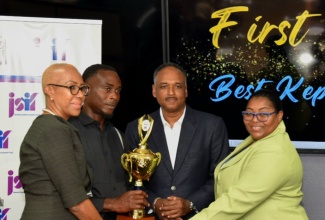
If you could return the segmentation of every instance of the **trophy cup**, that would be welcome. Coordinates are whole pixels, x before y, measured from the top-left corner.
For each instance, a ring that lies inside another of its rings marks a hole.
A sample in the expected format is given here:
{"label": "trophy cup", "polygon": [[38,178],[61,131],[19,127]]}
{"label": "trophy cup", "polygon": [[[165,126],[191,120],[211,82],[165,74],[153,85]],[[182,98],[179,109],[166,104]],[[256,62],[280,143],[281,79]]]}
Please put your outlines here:
{"label": "trophy cup", "polygon": [[[121,157],[121,162],[123,167],[129,174],[131,183],[133,178],[135,179],[134,183],[135,189],[141,189],[143,185],[143,180],[149,180],[150,176],[153,174],[154,170],[161,160],[161,154],[158,152],[154,153],[149,149],[147,149],[147,141],[151,132],[153,125],[154,120],[148,115],[143,115],[138,121],[138,130],[140,141],[138,148],[135,148],[132,152],[124,153]],[[148,220],[154,220],[154,217],[149,217],[145,215],[144,209],[135,209],[132,213],[132,217],[118,215],[117,220],[137,219]]]}

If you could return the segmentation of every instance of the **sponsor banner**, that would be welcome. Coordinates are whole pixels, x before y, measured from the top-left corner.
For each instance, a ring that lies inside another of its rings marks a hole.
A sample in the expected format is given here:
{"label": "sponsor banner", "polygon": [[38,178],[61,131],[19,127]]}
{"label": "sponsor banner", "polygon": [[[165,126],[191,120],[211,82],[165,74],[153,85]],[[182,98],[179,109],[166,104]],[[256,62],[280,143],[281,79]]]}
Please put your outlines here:
{"label": "sponsor banner", "polygon": [[20,182],[18,173],[19,167],[19,152],[21,143],[28,129],[35,118],[42,113],[42,110],[45,106],[45,101],[41,86],[41,76],[46,67],[54,63],[69,63],[75,65],[81,74],[90,64],[101,63],[101,32],[102,20],[63,19],[20,17],[0,16],[0,119],[0,183],[0,220],[13,220],[20,219],[25,204],[24,195],[24,191]]}

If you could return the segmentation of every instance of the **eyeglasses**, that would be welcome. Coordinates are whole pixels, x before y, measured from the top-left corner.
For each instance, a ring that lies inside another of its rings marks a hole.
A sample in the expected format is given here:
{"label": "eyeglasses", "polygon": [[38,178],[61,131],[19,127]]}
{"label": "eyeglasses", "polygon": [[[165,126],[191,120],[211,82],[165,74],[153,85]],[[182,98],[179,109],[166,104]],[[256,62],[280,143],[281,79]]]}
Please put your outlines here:
{"label": "eyeglasses", "polygon": [[69,89],[72,95],[77,95],[79,92],[80,91],[82,92],[84,96],[87,96],[89,91],[89,86],[87,85],[83,85],[79,87],[79,86],[74,85],[68,86],[56,84],[46,84],[48,85],[60,87],[67,88]]}
{"label": "eyeglasses", "polygon": [[246,121],[252,121],[255,115],[257,119],[260,122],[267,122],[269,118],[272,114],[274,114],[278,113],[277,111],[271,112],[270,113],[266,112],[253,113],[253,112],[242,111],[243,119]]}

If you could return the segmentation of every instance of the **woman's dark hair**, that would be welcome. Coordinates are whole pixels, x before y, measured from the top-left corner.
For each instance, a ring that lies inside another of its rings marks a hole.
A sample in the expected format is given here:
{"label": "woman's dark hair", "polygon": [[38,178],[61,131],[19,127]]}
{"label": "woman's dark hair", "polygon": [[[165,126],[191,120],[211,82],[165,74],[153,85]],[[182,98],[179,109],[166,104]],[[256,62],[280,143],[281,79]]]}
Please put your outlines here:
{"label": "woman's dark hair", "polygon": [[248,103],[252,98],[257,97],[264,97],[270,100],[272,103],[276,111],[278,112],[283,110],[282,102],[281,101],[278,94],[275,92],[271,90],[265,89],[261,89],[252,94],[253,95],[249,98]]}

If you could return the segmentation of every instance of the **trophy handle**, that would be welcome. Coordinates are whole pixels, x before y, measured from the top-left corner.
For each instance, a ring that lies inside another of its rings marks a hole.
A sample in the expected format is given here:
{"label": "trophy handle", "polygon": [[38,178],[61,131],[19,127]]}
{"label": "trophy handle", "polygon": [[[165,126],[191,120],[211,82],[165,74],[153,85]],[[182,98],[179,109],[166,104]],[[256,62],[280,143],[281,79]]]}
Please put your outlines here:
{"label": "trophy handle", "polygon": [[152,162],[147,172],[149,174],[146,179],[148,182],[150,178],[150,177],[153,173],[155,169],[159,164],[161,161],[161,156],[160,152],[155,152],[157,153],[150,152],[156,156],[152,159]]}
{"label": "trophy handle", "polygon": [[157,158],[157,162],[156,166],[158,166],[160,164],[161,160],[161,153],[160,152],[156,152],[155,154]]}
{"label": "trophy handle", "polygon": [[123,155],[122,153],[121,159],[121,163],[123,167],[127,172],[128,170],[128,173],[130,177],[129,182],[132,182],[132,178],[131,169],[130,164],[131,166],[131,161],[129,155],[125,153]]}

